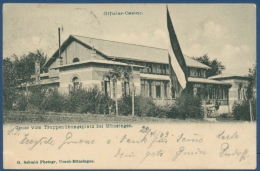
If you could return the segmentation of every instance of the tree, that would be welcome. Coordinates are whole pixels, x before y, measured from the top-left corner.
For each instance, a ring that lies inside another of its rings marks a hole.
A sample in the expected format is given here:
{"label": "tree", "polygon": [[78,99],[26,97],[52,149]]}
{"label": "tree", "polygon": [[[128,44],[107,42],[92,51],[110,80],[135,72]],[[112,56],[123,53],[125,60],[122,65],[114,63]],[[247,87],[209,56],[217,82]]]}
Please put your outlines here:
{"label": "tree", "polygon": [[[116,66],[114,65],[110,71],[104,76],[108,76],[112,82],[116,84],[117,81],[124,80],[129,80],[131,73],[131,69],[128,67]],[[118,117],[118,107],[117,90],[117,86],[115,86],[115,90],[116,94],[115,96],[116,108],[116,114]]]}
{"label": "tree", "polygon": [[209,77],[217,75],[223,70],[225,70],[225,66],[221,64],[223,63],[220,62],[216,60],[218,59],[215,59],[211,61],[208,55],[206,54],[205,54],[201,57],[193,57],[193,59],[197,60],[197,61],[202,63],[212,68],[206,71],[206,77]]}
{"label": "tree", "polygon": [[30,81],[31,75],[34,75],[35,71],[35,62],[36,60],[40,61],[41,71],[41,72],[45,71],[46,73],[47,69],[42,67],[46,61],[47,57],[42,51],[38,50],[35,51],[37,52],[29,52],[26,56],[25,54],[20,57],[16,56],[15,54],[8,58],[4,58],[3,61],[3,73],[4,89],[3,93],[4,99],[3,105],[4,103],[4,109],[11,109],[15,101],[17,93],[17,86],[21,85],[22,83],[26,83],[26,84]]}
{"label": "tree", "polygon": [[248,80],[248,84],[246,90],[246,96],[245,100],[241,103],[236,103],[233,107],[233,114],[236,120],[246,120],[251,121],[256,120],[256,71],[257,73],[256,64],[253,68],[252,70],[250,67],[249,72],[249,73],[247,76]]}
{"label": "tree", "polygon": [[11,109],[16,96],[17,77],[17,75],[14,64],[13,63],[10,58],[6,58],[4,59],[3,60],[3,96],[3,108],[9,110],[7,109]]}
{"label": "tree", "polygon": [[247,77],[248,77],[249,84],[248,84],[246,92],[247,99],[255,99],[256,97],[256,73],[257,71],[256,66],[255,64],[252,70],[250,67],[249,72],[249,73]]}
{"label": "tree", "polygon": [[250,67],[249,71],[248,78],[249,83],[247,87],[246,94],[247,97],[246,97],[249,103],[249,107],[250,117],[251,123],[253,119],[252,104],[252,100],[253,102],[253,109],[257,109],[255,108],[256,100],[256,72],[257,68],[256,70],[256,64],[252,70]]}
{"label": "tree", "polygon": [[30,52],[26,55],[22,55],[19,59],[17,56],[13,56],[14,60],[14,64],[16,68],[17,72],[17,77],[22,80],[26,82],[30,82],[29,81],[31,77],[31,76],[35,74],[35,62],[38,60],[40,62],[41,72],[40,70],[41,74],[43,71],[46,72],[47,72],[47,68],[44,68],[43,66],[46,61],[47,57],[42,51],[38,50],[35,51],[37,52]]}

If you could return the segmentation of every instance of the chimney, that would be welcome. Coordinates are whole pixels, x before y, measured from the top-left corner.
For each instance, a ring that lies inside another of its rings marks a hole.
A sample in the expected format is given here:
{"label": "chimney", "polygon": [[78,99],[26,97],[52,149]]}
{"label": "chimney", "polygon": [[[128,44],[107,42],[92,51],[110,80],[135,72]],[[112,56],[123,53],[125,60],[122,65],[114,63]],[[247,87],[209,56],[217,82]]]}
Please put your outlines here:
{"label": "chimney", "polygon": [[222,74],[222,67],[219,66],[218,69],[218,74]]}
{"label": "chimney", "polygon": [[37,60],[36,59],[35,66],[35,83],[38,84],[40,83],[40,62]]}
{"label": "chimney", "polygon": [[58,32],[59,42],[59,65],[62,66],[63,65],[63,61],[61,56],[61,52],[60,41],[60,28],[58,28]]}
{"label": "chimney", "polygon": [[91,55],[91,59],[97,59],[97,54],[95,49],[93,45]]}

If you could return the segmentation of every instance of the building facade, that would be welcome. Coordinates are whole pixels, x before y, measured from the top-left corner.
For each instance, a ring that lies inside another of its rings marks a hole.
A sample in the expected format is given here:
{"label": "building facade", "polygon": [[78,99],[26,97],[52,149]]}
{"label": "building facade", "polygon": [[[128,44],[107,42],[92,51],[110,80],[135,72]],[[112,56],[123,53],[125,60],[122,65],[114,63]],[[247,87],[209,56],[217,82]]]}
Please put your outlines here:
{"label": "building facade", "polygon": [[229,83],[232,85],[230,89],[229,90],[229,102],[231,107],[233,107],[234,103],[239,103],[246,99],[246,92],[248,84],[249,84],[248,79],[247,77],[243,76],[227,74],[222,74],[214,76],[208,78],[212,80],[217,80],[222,82]]}
{"label": "building facade", "polygon": [[[125,43],[111,41],[79,36],[71,36],[60,46],[61,56],[63,58],[59,58],[59,50],[57,50],[45,64],[48,69],[48,76],[40,82],[51,87],[56,87],[61,92],[68,93],[70,88],[77,86],[85,88],[96,86],[104,93],[109,95],[112,98],[118,98],[130,94],[132,85],[131,84],[133,81],[135,94],[136,95],[140,94],[147,97],[151,97],[159,105],[173,103],[176,98],[175,91],[171,86],[169,75],[169,70],[168,51],[164,49]],[[208,89],[207,93],[204,97],[204,103],[208,105],[213,105],[217,102],[220,103],[220,109],[222,113],[226,113],[230,111],[229,106],[229,93],[232,83],[213,78],[210,79],[206,78],[206,71],[209,67],[189,57],[185,56],[187,68],[188,81],[187,88],[196,96],[201,90]],[[128,79],[112,80],[107,75],[111,68],[116,66],[125,67],[131,67],[133,75],[132,82]]]}

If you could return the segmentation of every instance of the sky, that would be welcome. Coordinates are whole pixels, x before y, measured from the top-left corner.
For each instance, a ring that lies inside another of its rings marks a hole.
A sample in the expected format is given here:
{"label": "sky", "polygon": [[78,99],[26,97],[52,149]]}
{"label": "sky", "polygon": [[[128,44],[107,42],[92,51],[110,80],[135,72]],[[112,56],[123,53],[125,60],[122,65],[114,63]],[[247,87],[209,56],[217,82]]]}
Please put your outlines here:
{"label": "sky", "polygon": [[[58,48],[58,27],[63,28],[61,35],[61,42],[65,41],[70,35],[77,35],[129,43],[149,46],[167,49],[169,45],[166,18],[166,4],[4,4],[3,9],[3,57],[9,57],[14,54],[21,56],[30,52],[34,52],[38,49],[42,50],[49,58]],[[183,54],[192,57],[200,57],[207,53],[211,60],[217,58],[226,68],[223,73],[239,75],[248,75],[248,69],[253,67],[256,62],[256,8],[254,4],[168,4],[170,14]],[[138,12],[142,15],[108,15],[109,12]]]}

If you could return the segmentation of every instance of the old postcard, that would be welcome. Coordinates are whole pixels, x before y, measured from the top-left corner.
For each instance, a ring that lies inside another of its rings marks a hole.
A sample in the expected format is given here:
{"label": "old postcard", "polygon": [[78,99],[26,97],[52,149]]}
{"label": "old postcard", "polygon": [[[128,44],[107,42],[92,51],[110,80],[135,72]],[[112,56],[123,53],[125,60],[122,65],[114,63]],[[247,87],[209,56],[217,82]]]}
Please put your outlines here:
{"label": "old postcard", "polygon": [[3,133],[3,163],[5,169],[256,169],[256,141],[256,6],[252,4],[3,4],[3,11]]}

